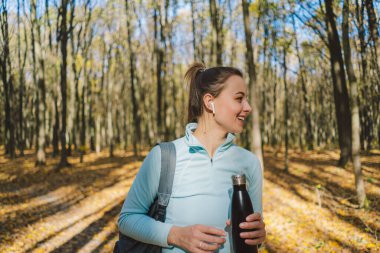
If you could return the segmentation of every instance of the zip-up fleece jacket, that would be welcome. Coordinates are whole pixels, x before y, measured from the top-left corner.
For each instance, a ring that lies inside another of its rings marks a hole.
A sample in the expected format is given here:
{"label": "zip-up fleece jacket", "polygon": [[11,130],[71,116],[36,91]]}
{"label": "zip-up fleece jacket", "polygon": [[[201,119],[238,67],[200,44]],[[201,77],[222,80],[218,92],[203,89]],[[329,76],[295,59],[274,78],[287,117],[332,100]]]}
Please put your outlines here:
{"label": "zip-up fleece jacket", "polygon": [[155,146],[145,158],[124,202],[118,221],[119,230],[124,234],[143,242],[158,245],[163,247],[162,253],[184,253],[184,250],[168,244],[167,239],[170,230],[173,225],[180,226],[188,226],[198,224],[210,226],[225,230],[228,234],[226,238],[226,242],[218,252],[223,253],[233,252],[230,245],[231,237],[230,228],[225,226],[231,212],[230,208],[232,192],[232,175],[244,173],[247,179],[247,187],[255,212],[262,214],[262,172],[259,160],[253,153],[234,144],[234,134],[229,133],[224,142],[217,149],[212,159],[206,150],[198,140],[192,134],[197,127],[197,123],[189,123],[186,127],[186,135],[174,141],[177,157],[172,193],[167,210],[165,223],[157,221],[146,215],[157,194],[161,168],[161,155],[159,147]]}

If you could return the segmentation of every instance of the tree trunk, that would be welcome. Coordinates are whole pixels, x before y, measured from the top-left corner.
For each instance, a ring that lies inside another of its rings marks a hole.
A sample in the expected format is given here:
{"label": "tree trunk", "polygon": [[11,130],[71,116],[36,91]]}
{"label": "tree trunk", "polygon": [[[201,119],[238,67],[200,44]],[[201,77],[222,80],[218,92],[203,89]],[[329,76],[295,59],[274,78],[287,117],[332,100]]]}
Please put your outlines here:
{"label": "tree trunk", "polygon": [[349,36],[349,0],[344,0],[343,10],[342,33],[343,46],[345,63],[348,78],[350,86],[351,117],[352,127],[352,156],[353,166],[355,178],[355,183],[358,200],[360,207],[364,207],[366,203],[366,196],[363,179],[360,158],[360,122],[359,117],[358,96],[358,92],[357,81],[352,64],[351,59],[351,50]]}
{"label": "tree trunk", "polygon": [[190,2],[191,6],[191,10],[192,24],[192,32],[193,38],[192,42],[193,46],[193,58],[194,62],[197,61],[198,57],[197,45],[196,36],[197,38],[196,31],[196,27],[194,13],[195,15],[195,6],[194,0],[191,0]]}
{"label": "tree trunk", "polygon": [[302,91],[303,95],[304,108],[303,112],[306,125],[306,139],[308,150],[312,150],[313,148],[313,137],[311,119],[310,112],[310,108],[305,79],[305,71],[303,62],[301,58],[299,50],[298,39],[296,34],[296,30],[294,16],[292,16],[292,22],[294,33],[295,44],[299,67],[300,70],[299,75],[301,82]]}
{"label": "tree trunk", "polygon": [[58,99],[56,95],[54,95],[54,117],[55,117],[53,129],[53,157],[54,157],[59,154],[59,120],[58,103]]}
{"label": "tree trunk", "polygon": [[284,118],[285,138],[285,171],[288,172],[289,168],[289,159],[288,155],[289,143],[289,128],[288,130],[289,122],[289,115],[288,96],[287,76],[287,65],[286,60],[288,47],[284,45],[283,52],[283,73],[285,98],[284,105]]}
{"label": "tree trunk", "polygon": [[245,42],[247,50],[246,55],[246,63],[248,67],[249,83],[248,83],[250,94],[250,99],[252,107],[252,116],[253,130],[251,138],[252,139],[251,144],[251,150],[257,155],[260,160],[262,170],[264,167],[262,154],[261,141],[261,136],[259,120],[259,114],[257,106],[257,101],[255,93],[256,91],[256,83],[257,77],[255,67],[251,37],[252,33],[250,29],[249,14],[248,5],[246,0],[242,0],[243,16],[244,27],[245,33]]}
{"label": "tree trunk", "polygon": [[66,139],[66,133],[67,101],[67,45],[68,41],[67,18],[67,14],[68,0],[61,0],[60,13],[61,18],[60,29],[60,45],[62,61],[60,65],[60,81],[62,104],[62,110],[61,114],[62,118],[62,123],[60,137],[61,135],[61,157],[59,167],[65,167],[69,165],[67,158]]}
{"label": "tree trunk", "polygon": [[129,19],[130,21],[129,5],[128,0],[125,1],[127,20],[128,43],[129,57],[130,77],[131,87],[131,91],[132,111],[134,127],[134,133],[136,133],[133,137],[133,141],[134,155],[137,157],[139,153],[138,140],[139,142],[141,138],[140,119],[140,118],[138,114],[138,106],[136,97],[135,74],[136,73],[135,68],[136,70],[135,63],[135,57],[134,50],[132,46],[132,36],[133,32]]}
{"label": "tree trunk", "polygon": [[216,5],[216,4],[215,0],[209,0],[210,15],[212,26],[212,51],[211,56],[213,60],[211,61],[212,63],[217,65],[218,66],[222,66],[223,64],[222,60],[223,40],[223,33],[222,29],[223,23],[223,18],[222,16],[222,20],[220,16],[221,12]]}
{"label": "tree trunk", "polygon": [[[42,50],[41,31],[40,26],[39,19],[37,15],[37,4],[35,0],[31,1],[31,12],[32,24],[31,28],[32,42],[33,68],[33,78],[34,82],[37,87],[36,92],[37,92],[36,97],[36,147],[37,151],[36,164],[37,166],[46,165],[46,160],[45,147],[46,127],[45,122],[46,124],[46,97],[45,88],[44,55],[44,51]],[[36,46],[34,34],[34,29],[38,30],[37,31],[37,36],[38,46],[40,53],[38,57],[37,57],[36,52]],[[38,58],[39,65],[37,67],[37,58]]]}
{"label": "tree trunk", "polygon": [[9,42],[8,21],[7,0],[2,0],[1,5],[0,22],[2,39],[2,47],[3,45],[0,61],[1,68],[0,72],[2,80],[4,87],[4,93],[5,101],[4,99],[5,115],[5,131],[6,139],[5,137],[6,147],[6,154],[9,154],[12,159],[16,157],[15,150],[14,127],[12,120],[12,113],[11,102],[13,95],[13,83],[12,70],[10,58]]}
{"label": "tree trunk", "polygon": [[[156,71],[157,93],[157,111],[156,115],[157,129],[157,141],[160,142],[162,138],[163,130],[164,120],[162,116],[163,115],[162,111],[163,103],[162,96],[163,98],[162,75],[162,67],[164,60],[164,54],[159,42],[158,33],[158,23],[161,18],[160,11],[160,7],[157,2],[156,4],[155,2],[154,15],[154,39],[155,43],[154,44],[154,48],[156,60]],[[161,25],[161,29],[163,29],[162,27]]]}
{"label": "tree trunk", "polygon": [[[23,106],[24,90],[25,85],[24,84],[24,70],[26,61],[27,47],[26,48],[24,52],[24,59],[22,63],[21,56],[21,41],[20,34],[21,36],[20,23],[20,0],[17,0],[17,27],[18,31],[17,35],[18,51],[19,76],[19,136],[18,140],[20,153],[20,156],[24,156],[25,142],[24,120]],[[27,41],[26,32],[25,30],[25,43],[27,46]]]}
{"label": "tree trunk", "polygon": [[340,152],[339,166],[345,166],[349,159],[351,154],[351,122],[349,100],[346,82],[344,66],[341,47],[340,44],[340,40],[336,25],[335,16],[332,6],[332,0],[325,0],[326,10],[325,16],[327,28],[328,40],[328,46],[330,54],[331,74],[333,83],[335,107],[338,129]]}

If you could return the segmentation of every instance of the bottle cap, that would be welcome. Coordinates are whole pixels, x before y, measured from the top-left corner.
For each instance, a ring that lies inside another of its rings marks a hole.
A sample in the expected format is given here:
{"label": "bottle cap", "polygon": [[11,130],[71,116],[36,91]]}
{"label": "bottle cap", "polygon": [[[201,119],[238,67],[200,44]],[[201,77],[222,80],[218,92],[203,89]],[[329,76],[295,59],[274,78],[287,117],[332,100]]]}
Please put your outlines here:
{"label": "bottle cap", "polygon": [[246,178],[245,174],[241,174],[237,175],[233,175],[232,178],[233,185],[242,185],[246,184]]}

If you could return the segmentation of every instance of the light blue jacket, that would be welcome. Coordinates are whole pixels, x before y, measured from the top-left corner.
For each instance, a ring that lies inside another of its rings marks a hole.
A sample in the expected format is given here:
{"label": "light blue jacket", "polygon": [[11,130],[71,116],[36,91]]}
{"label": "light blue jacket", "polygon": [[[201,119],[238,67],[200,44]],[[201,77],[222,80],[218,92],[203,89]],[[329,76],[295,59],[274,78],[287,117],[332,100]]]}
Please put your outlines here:
{"label": "light blue jacket", "polygon": [[[158,146],[154,147],[146,157],[138,173],[123,205],[118,222],[119,229],[122,233],[140,241],[162,246],[164,253],[173,253],[186,252],[181,249],[167,244],[167,237],[172,226],[186,226],[200,224],[211,226],[223,229],[229,233],[229,229],[225,225],[226,221],[230,216],[230,201],[232,193],[232,175],[244,173],[247,177],[249,194],[253,204],[254,212],[262,213],[262,173],[259,160],[254,154],[238,146],[233,143],[235,136],[229,133],[224,143],[220,145],[211,159],[203,146],[191,133],[197,128],[197,123],[191,123],[186,126],[186,135],[174,141],[177,157],[172,193],[168,207],[165,223],[159,222],[146,215],[150,206],[153,202],[158,190],[160,174],[161,154]],[[217,252],[224,253],[230,252],[230,236],[226,236],[226,244]]]}

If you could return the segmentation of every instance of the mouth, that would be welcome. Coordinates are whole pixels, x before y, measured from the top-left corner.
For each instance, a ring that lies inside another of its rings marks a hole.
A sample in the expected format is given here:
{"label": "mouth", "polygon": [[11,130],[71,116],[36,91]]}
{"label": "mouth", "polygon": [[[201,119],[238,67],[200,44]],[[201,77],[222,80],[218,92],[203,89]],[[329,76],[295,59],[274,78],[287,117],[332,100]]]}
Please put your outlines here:
{"label": "mouth", "polygon": [[238,116],[238,118],[237,116],[238,120],[242,121],[243,123],[245,119],[245,116]]}

